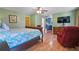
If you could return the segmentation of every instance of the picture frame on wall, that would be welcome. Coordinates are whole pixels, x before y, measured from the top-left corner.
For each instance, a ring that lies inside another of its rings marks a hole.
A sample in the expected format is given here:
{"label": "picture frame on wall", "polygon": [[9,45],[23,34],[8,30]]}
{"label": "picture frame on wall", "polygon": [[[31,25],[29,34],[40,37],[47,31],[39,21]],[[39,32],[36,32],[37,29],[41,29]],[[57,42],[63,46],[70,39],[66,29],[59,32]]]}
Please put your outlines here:
{"label": "picture frame on wall", "polygon": [[17,16],[15,15],[9,15],[9,23],[17,23]]}

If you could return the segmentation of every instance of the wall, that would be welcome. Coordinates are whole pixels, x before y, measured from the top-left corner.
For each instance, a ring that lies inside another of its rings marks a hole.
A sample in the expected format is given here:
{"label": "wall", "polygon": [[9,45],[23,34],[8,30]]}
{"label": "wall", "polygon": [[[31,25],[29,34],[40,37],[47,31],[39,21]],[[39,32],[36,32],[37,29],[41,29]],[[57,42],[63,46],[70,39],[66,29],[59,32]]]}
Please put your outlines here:
{"label": "wall", "polygon": [[[15,28],[20,27],[24,27],[25,25],[25,21],[24,23],[25,18],[24,20],[25,14],[20,13],[11,11],[9,10],[7,10],[0,8],[0,20],[1,20],[7,24],[8,25],[10,26],[8,27]],[[17,17],[17,23],[9,23],[9,15],[16,15]]]}
{"label": "wall", "polygon": [[[7,24],[8,25],[10,25],[8,26],[12,28],[15,27],[17,28],[18,27],[24,27],[25,26],[25,22],[23,21],[25,21],[25,17],[26,15],[22,13],[15,12],[13,11],[7,10],[0,8],[0,20],[1,20]],[[75,20],[75,12],[73,11],[69,11],[71,12],[58,13],[53,15],[53,21],[52,19],[53,25],[54,26],[62,26],[62,24],[57,23],[57,17],[66,16],[70,16],[71,17],[70,20],[71,22],[70,23],[66,23],[65,26],[68,26],[66,25],[70,26],[74,26],[75,22],[74,24]],[[31,26],[40,25],[42,24],[42,19],[40,15],[34,14],[30,16],[31,22]],[[16,15],[17,17],[17,23],[9,23],[9,15]]]}
{"label": "wall", "polygon": [[79,26],[79,8],[77,8],[76,11],[75,15],[76,15],[75,25],[78,26]]}
{"label": "wall", "polygon": [[36,25],[42,25],[42,19],[41,15],[36,14]]}
{"label": "wall", "polygon": [[53,26],[63,26],[63,24],[61,23],[57,23],[57,17],[68,16],[70,16],[70,23],[65,23],[65,26],[74,26],[75,24],[75,11],[70,11],[70,12],[58,13],[53,15]]}
{"label": "wall", "polygon": [[31,20],[31,26],[35,26],[43,24],[42,23],[42,17],[41,16],[37,14],[34,14],[30,16]]}
{"label": "wall", "polygon": [[35,14],[34,14],[30,16],[30,18],[31,26],[35,26]]}

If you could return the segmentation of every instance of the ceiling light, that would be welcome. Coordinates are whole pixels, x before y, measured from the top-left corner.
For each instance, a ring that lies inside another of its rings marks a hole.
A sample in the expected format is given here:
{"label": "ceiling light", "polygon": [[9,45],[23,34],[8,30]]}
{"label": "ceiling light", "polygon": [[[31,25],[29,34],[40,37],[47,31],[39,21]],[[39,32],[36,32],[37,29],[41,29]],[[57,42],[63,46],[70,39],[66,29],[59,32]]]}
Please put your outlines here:
{"label": "ceiling light", "polygon": [[42,10],[44,9],[40,7],[40,10]]}
{"label": "ceiling light", "polygon": [[39,11],[36,12],[39,13]]}
{"label": "ceiling light", "polygon": [[41,11],[39,10],[36,12],[39,14],[41,14]]}

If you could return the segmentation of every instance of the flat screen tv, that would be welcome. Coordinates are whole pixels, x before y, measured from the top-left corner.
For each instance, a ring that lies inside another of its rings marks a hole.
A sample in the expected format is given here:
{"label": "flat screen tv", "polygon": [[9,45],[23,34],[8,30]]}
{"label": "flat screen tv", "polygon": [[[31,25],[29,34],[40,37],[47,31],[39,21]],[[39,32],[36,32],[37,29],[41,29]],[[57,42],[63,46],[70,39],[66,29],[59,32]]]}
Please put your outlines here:
{"label": "flat screen tv", "polygon": [[58,17],[57,19],[57,23],[70,23],[70,16],[67,16],[63,17]]}

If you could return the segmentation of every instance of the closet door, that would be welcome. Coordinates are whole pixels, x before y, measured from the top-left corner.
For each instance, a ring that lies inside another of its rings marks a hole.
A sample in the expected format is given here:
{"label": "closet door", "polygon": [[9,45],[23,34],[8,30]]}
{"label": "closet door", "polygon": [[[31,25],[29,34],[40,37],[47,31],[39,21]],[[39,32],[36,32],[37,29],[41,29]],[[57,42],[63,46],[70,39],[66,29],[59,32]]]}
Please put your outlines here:
{"label": "closet door", "polygon": [[30,16],[26,16],[25,19],[25,26],[30,26]]}

